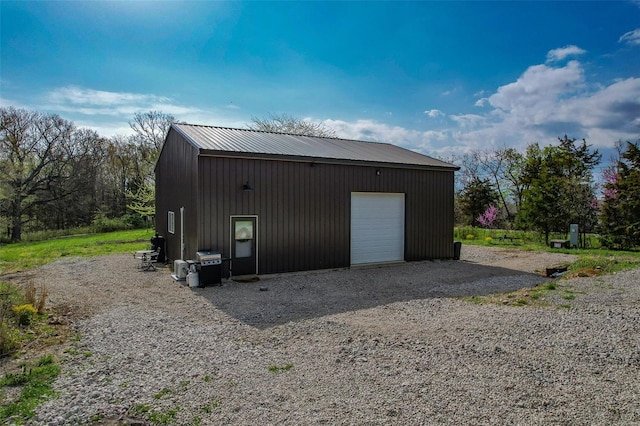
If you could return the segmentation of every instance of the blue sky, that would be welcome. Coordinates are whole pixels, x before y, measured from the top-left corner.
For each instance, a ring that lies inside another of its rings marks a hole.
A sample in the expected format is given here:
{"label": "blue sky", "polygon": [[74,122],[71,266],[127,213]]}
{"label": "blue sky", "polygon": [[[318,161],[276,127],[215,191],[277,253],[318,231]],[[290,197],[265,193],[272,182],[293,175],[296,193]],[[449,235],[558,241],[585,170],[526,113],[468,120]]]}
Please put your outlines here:
{"label": "blue sky", "polygon": [[160,110],[189,123],[243,127],[254,117],[283,113],[327,124],[341,137],[388,142],[442,158],[472,150],[511,146],[523,149],[529,143],[549,144],[566,134],[605,149],[619,139],[636,141],[640,136],[640,1],[574,2],[271,2],[1,1],[0,104],[55,113],[108,137],[131,133],[127,123],[137,111]]}

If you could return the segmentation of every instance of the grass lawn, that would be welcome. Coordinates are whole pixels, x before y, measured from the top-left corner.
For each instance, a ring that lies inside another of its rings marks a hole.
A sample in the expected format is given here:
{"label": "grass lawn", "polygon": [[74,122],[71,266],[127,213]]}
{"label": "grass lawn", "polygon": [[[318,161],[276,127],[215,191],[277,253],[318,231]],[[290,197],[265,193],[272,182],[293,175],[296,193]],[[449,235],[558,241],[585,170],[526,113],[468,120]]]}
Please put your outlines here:
{"label": "grass lawn", "polygon": [[[455,229],[455,238],[463,244],[516,249],[521,250],[571,254],[578,256],[578,260],[569,266],[570,276],[580,276],[597,275],[603,273],[611,273],[640,266],[640,251],[620,251],[608,250],[599,246],[599,242],[596,236],[590,236],[588,242],[594,248],[582,249],[561,249],[551,248],[544,244],[537,233],[519,231],[491,230],[476,228],[464,227]],[[499,240],[502,235],[513,236],[513,240],[507,239]],[[553,235],[551,239],[556,238],[564,239],[563,235]]]}
{"label": "grass lawn", "polygon": [[71,256],[90,257],[120,253],[128,253],[147,248],[154,231],[150,230],[130,230],[107,233],[64,237],[43,241],[19,243],[0,246],[0,274],[22,271],[49,263],[58,258]]}

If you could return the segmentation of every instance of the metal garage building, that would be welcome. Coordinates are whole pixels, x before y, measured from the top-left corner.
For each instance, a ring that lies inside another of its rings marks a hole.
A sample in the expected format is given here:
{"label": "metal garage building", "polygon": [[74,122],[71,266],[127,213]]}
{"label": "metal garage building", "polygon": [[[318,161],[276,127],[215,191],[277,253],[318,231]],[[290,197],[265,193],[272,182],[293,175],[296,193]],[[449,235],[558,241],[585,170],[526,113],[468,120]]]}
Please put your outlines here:
{"label": "metal garage building", "polygon": [[194,259],[197,251],[206,249],[218,251],[230,259],[233,275],[262,274],[343,267],[360,264],[447,258],[453,257],[453,199],[455,166],[390,144],[304,136],[185,124],[172,124],[156,166],[156,231],[165,237],[167,257],[171,259]]}

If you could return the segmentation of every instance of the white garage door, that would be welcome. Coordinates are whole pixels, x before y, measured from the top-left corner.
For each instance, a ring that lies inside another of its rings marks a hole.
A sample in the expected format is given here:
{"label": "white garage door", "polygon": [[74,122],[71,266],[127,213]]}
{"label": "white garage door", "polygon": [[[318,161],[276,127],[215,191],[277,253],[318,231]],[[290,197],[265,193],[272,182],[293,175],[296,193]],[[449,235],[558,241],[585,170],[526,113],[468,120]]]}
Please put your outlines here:
{"label": "white garage door", "polygon": [[404,260],[404,233],[405,199],[403,193],[353,193],[351,195],[351,265],[370,263],[398,261]]}

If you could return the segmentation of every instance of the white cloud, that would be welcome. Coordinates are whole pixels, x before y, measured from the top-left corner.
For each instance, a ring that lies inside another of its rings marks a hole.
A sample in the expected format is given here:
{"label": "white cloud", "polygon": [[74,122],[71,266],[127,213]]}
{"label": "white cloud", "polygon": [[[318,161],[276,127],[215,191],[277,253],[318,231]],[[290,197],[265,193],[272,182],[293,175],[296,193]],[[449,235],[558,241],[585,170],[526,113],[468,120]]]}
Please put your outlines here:
{"label": "white cloud", "polygon": [[561,48],[554,49],[549,51],[547,55],[547,63],[550,62],[561,61],[570,56],[580,55],[586,53],[586,50],[582,49],[577,46],[573,45],[568,45]]}
{"label": "white cloud", "polygon": [[23,108],[28,109],[18,102],[14,101],[11,99],[5,98],[0,95],[0,107],[6,108],[10,107],[19,108]]}
{"label": "white cloud", "polygon": [[244,122],[239,121],[235,113],[238,108],[229,107],[232,103],[212,111],[181,105],[170,97],[151,94],[123,92],[112,92],[74,86],[67,86],[54,89],[44,95],[44,104],[38,105],[34,109],[54,112],[73,122],[80,127],[87,127],[95,130],[100,134],[108,137],[118,134],[127,136],[132,133],[128,123],[136,113],[155,110],[172,115],[178,120],[196,124],[214,124],[232,127],[244,127]]}
{"label": "white cloud", "polygon": [[473,106],[482,107],[486,105],[488,101],[488,98],[480,98],[482,99],[478,99]]}
{"label": "white cloud", "polygon": [[202,112],[198,109],[179,105],[172,102],[172,98],[151,94],[146,94],[123,92],[112,92],[72,86],[67,86],[52,90],[44,97],[47,103],[46,108],[62,112],[74,113],[83,115],[120,116],[132,117],[135,113],[152,110],[158,110],[176,116],[182,116]]}
{"label": "white cloud", "polygon": [[570,137],[583,138],[596,147],[611,147],[617,139],[636,140],[640,131],[640,78],[630,78],[597,85],[588,83],[581,65],[576,61],[571,61],[564,67],[554,67],[543,65],[530,66],[515,82],[500,87],[487,100],[493,109],[484,115],[464,114],[448,117],[458,124],[456,128],[449,129],[461,151],[507,145],[522,149],[527,145],[534,142],[545,144],[555,141],[556,137],[566,134]]}
{"label": "white cloud", "polygon": [[46,98],[51,102],[58,104],[66,104],[103,107],[137,104],[145,104],[159,102],[165,102],[169,100],[168,98],[154,95],[120,92],[112,92],[82,88],[75,86],[66,86],[68,87],[57,88],[49,92]]}
{"label": "white cloud", "polygon": [[493,117],[520,128],[525,128],[538,125],[542,125],[550,120],[554,120],[555,112],[566,98],[579,92],[584,86],[584,72],[578,61],[570,61],[566,66],[557,68],[541,65],[535,65],[528,68],[515,82],[502,86],[492,95],[488,99],[489,104],[495,109],[489,114]]}
{"label": "white cloud", "polygon": [[432,118],[435,118],[439,116],[443,116],[444,114],[443,112],[437,109],[432,109],[430,110],[425,110],[424,113],[425,114]]}
{"label": "white cloud", "polygon": [[487,119],[485,116],[472,114],[462,114],[458,115],[450,115],[449,118],[455,122],[463,129],[473,129],[477,128],[482,125],[486,125]]}
{"label": "white cloud", "polygon": [[458,88],[454,88],[450,90],[447,90],[441,93],[442,96],[449,96],[457,92],[458,90]]}
{"label": "white cloud", "polygon": [[[461,114],[447,115],[449,126],[438,130],[426,131],[414,130],[365,119],[349,122],[337,120],[324,120],[324,124],[336,130],[338,136],[353,139],[387,142],[440,158],[447,158],[474,150],[483,150],[503,146],[509,146],[522,150],[531,143],[538,142],[544,145],[552,143],[565,134],[578,140],[583,138],[596,147],[611,147],[617,139],[636,140],[640,132],[640,78],[617,79],[607,84],[593,84],[588,81],[582,66],[578,61],[570,61],[561,67],[544,64],[530,66],[516,81],[501,86],[491,95],[480,100],[487,109],[481,114]],[[439,116],[439,109],[423,111],[427,115]]]}
{"label": "white cloud", "polygon": [[624,43],[626,43],[632,45],[640,45],[640,28],[630,31],[626,33],[619,38],[619,42]]}
{"label": "white cloud", "polygon": [[372,120],[362,119],[351,122],[340,120],[325,119],[321,122],[328,127],[333,129],[339,137],[347,139],[371,141],[390,143],[420,152],[429,155],[433,155],[442,145],[447,143],[450,139],[446,132],[440,131],[421,131],[408,129],[398,126],[392,126]]}

